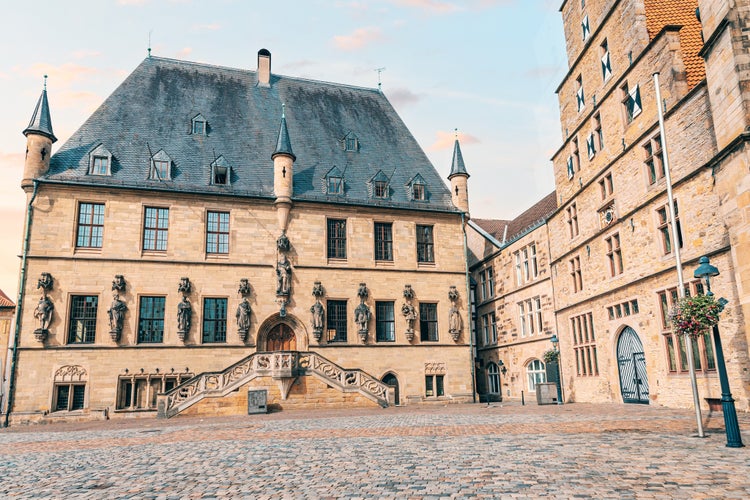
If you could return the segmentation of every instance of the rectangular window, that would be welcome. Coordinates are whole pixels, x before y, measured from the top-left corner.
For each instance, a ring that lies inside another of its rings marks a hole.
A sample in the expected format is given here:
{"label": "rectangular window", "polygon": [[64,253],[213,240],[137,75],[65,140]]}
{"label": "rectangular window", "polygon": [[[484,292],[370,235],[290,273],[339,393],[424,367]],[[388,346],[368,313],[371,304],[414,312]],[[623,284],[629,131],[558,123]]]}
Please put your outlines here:
{"label": "rectangular window", "polygon": [[489,320],[490,322],[489,314],[482,315],[482,319],[483,344],[485,346],[490,344],[490,331]]}
{"label": "rectangular window", "polygon": [[421,201],[425,200],[425,185],[416,183],[412,185],[412,191],[413,199],[416,200]]}
{"label": "rectangular window", "polygon": [[577,137],[573,138],[571,142],[572,150],[573,170],[576,172],[580,171],[580,160],[579,145]]}
{"label": "rectangular window", "polygon": [[340,300],[327,300],[327,321],[326,325],[327,331],[327,342],[347,342],[347,302]]}
{"label": "rectangular window", "polygon": [[98,296],[79,296],[75,295],[71,297],[68,344],[95,343],[96,324],[96,320],[98,304]]}
{"label": "rectangular window", "polygon": [[434,263],[435,261],[434,253],[433,230],[433,226],[427,225],[417,225],[416,228],[417,252],[417,261],[421,263]]}
{"label": "rectangular window", "polygon": [[578,293],[583,289],[582,280],[582,276],[580,264],[580,257],[577,256],[569,260],[569,264],[572,281],[572,285],[573,293]]}
{"label": "rectangular window", "polygon": [[388,198],[388,183],[384,181],[375,181],[374,186],[374,196],[377,198]]}
{"label": "rectangular window", "polygon": [[85,384],[63,384],[55,386],[55,401],[53,407],[56,409],[53,411],[67,411],[80,410],[85,407]]}
{"label": "rectangular window", "polygon": [[204,298],[203,311],[202,343],[222,343],[226,342],[227,313],[227,298]]}
{"label": "rectangular window", "polygon": [[343,179],[340,177],[328,177],[328,182],[327,193],[329,194],[338,195],[343,194]]}
{"label": "rectangular window", "polygon": [[607,250],[607,255],[611,277],[621,274],[623,271],[623,264],[619,233],[616,233],[611,236],[604,239]]}
{"label": "rectangular window", "polygon": [[[661,236],[662,248],[664,255],[672,254],[673,250],[672,230],[668,205],[666,205],[657,209],[658,229]],[[674,209],[678,242],[679,247],[683,248],[683,241],[679,216],[677,201],[674,201]]]}
{"label": "rectangular window", "polygon": [[612,73],[611,60],[608,45],[607,39],[605,39],[600,46],[601,59],[602,73],[603,81],[607,81],[611,77]]}
{"label": "rectangular window", "polygon": [[486,300],[487,296],[487,291],[486,274],[485,270],[482,270],[479,274],[479,284],[480,298],[482,301]]}
{"label": "rectangular window", "polygon": [[574,201],[566,210],[566,220],[569,230],[569,235],[571,239],[575,238],[579,234],[579,230],[577,212],[577,206]]}
{"label": "rectangular window", "polygon": [[[659,306],[661,311],[662,334],[665,339],[665,347],[669,371],[673,373],[688,373],[688,362],[686,340],[686,336],[679,336],[674,333],[668,319],[668,315],[679,299],[677,287],[657,292]],[[695,368],[699,372],[713,372],[717,369],[710,329],[696,338],[691,338]],[[699,279],[685,284],[685,296],[700,295],[704,293],[703,284]]]}
{"label": "rectangular window", "polygon": [[374,223],[375,241],[375,260],[380,261],[393,261],[393,248],[392,227],[392,223]]}
{"label": "rectangular window", "polygon": [[491,340],[493,344],[496,344],[498,341],[496,318],[495,312],[491,312],[489,316],[490,316],[489,320],[490,324],[491,334]]}
{"label": "rectangular window", "polygon": [[527,299],[519,303],[519,309],[521,332],[521,336],[524,337],[528,335],[540,334],[543,330],[543,320],[541,306],[541,297],[533,297],[535,298]]}
{"label": "rectangular window", "polygon": [[588,159],[591,160],[595,157],[597,151],[595,141],[595,136],[594,132],[589,134],[586,140],[587,148]]}
{"label": "rectangular window", "polygon": [[158,160],[153,160],[153,169],[152,179],[163,180],[170,180],[170,161]]}
{"label": "rectangular window", "polygon": [[159,373],[151,373],[135,375],[121,376],[118,380],[116,407],[117,410],[126,410],[130,411],[143,410],[157,410],[157,395],[171,390],[185,380],[192,378],[193,374],[184,372],[178,375],[167,375]]}
{"label": "rectangular window", "polygon": [[590,33],[590,27],[588,15],[585,15],[582,20],[581,24],[582,30],[582,39],[585,41],[589,37]]}
{"label": "rectangular window", "polygon": [[619,319],[619,318],[633,314],[639,314],[639,307],[637,298],[632,300],[610,306],[606,308],[608,315],[609,320]]}
{"label": "rectangular window", "polygon": [[93,159],[91,174],[96,175],[109,175],[109,158],[104,156],[95,156]]}
{"label": "rectangular window", "polygon": [[593,316],[592,312],[570,318],[571,336],[572,334],[574,352],[576,363],[576,372],[577,376],[598,376],[599,374],[596,342],[594,330]]}
{"label": "rectangular window", "polygon": [[663,158],[662,144],[660,135],[656,135],[643,145],[645,156],[644,164],[645,163],[648,180],[651,185],[655,184],[660,180],[665,177]]}
{"label": "rectangular window", "polygon": [[379,342],[391,342],[395,341],[395,327],[394,302],[388,301],[390,302],[376,302],[376,340]]}
{"label": "rectangular window", "polygon": [[567,157],[566,165],[568,178],[569,180],[573,178],[575,173],[573,162],[573,156],[571,155]]}
{"label": "rectangular window", "polygon": [[523,301],[518,304],[519,308],[520,329],[521,337],[525,337],[527,335],[529,328],[527,320],[526,312],[527,310]]}
{"label": "rectangular window", "polygon": [[612,174],[608,172],[599,182],[602,200],[605,200],[613,194],[613,187]]}
{"label": "rectangular window", "polygon": [[537,255],[535,243],[532,243],[514,253],[517,286],[538,278],[538,268]]}
{"label": "rectangular window", "polygon": [[439,397],[444,396],[444,375],[425,375],[425,393],[426,397]]}
{"label": "rectangular window", "polygon": [[585,106],[585,99],[583,86],[582,81],[582,77],[580,74],[576,80],[576,94],[577,112],[583,110]]}
{"label": "rectangular window", "polygon": [[332,219],[327,219],[327,255],[329,259],[347,259],[346,246],[346,220]]}
{"label": "rectangular window", "polygon": [[438,341],[438,331],[437,308],[437,303],[419,303],[420,317],[420,337],[421,341]]}
{"label": "rectangular window", "polygon": [[488,267],[485,271],[486,271],[487,281],[487,298],[491,298],[494,297],[495,288],[494,275],[494,270],[492,267]]}
{"label": "rectangular window", "polygon": [[104,204],[92,203],[80,203],[78,217],[76,247],[81,248],[102,248],[102,240],[104,220]]}
{"label": "rectangular window", "polygon": [[169,217],[169,208],[164,208],[146,207],[144,217],[143,249],[149,251],[166,251],[167,247],[167,241]]}
{"label": "rectangular window", "polygon": [[638,84],[633,88],[631,90],[626,82],[621,88],[622,94],[622,101],[625,115],[626,123],[629,124],[641,113],[642,109],[639,86]]}
{"label": "rectangular window", "polygon": [[601,116],[598,112],[594,117],[594,134],[596,137],[598,144],[598,150],[604,150],[604,141],[603,130],[601,120]]}
{"label": "rectangular window", "polygon": [[206,254],[229,254],[229,212],[219,212],[209,211],[207,214],[206,237]]}
{"label": "rectangular window", "polygon": [[163,343],[165,306],[165,297],[153,297],[145,296],[140,298],[138,332],[138,343]]}
{"label": "rectangular window", "polygon": [[205,133],[205,122],[201,120],[194,120],[193,123],[192,133],[198,135],[204,135]]}

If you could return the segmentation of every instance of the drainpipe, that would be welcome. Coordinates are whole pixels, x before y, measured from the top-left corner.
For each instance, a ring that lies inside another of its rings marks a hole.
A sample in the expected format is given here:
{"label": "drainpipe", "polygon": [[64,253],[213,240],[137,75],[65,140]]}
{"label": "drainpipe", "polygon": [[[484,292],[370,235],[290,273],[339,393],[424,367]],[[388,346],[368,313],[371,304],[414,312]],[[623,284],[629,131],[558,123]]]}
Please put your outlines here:
{"label": "drainpipe", "polygon": [[18,347],[20,334],[22,309],[26,281],[27,259],[31,228],[33,209],[33,203],[37,194],[38,186],[38,181],[33,179],[33,192],[27,206],[21,268],[19,278],[18,292],[15,315],[15,325],[12,349],[9,380],[4,416],[3,427],[8,427],[9,423],[9,415],[12,407],[14,395],[16,366],[18,354]]}
{"label": "drainpipe", "polygon": [[465,213],[461,212],[461,220],[463,235],[463,244],[465,267],[466,296],[467,312],[467,321],[466,323],[469,335],[470,351],[470,361],[471,375],[472,395],[473,403],[477,402],[476,392],[475,371],[475,347],[474,331],[472,327],[471,316],[471,305],[470,278],[468,260],[468,251],[466,227]]}

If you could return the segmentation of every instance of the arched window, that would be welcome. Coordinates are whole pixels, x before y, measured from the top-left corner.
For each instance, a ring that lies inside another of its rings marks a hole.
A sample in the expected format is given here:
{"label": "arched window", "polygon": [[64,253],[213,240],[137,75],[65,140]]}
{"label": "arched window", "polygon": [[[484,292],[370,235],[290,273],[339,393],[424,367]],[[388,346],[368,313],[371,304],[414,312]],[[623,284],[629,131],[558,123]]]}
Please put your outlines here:
{"label": "arched window", "polygon": [[487,368],[488,386],[488,392],[492,394],[496,394],[500,393],[500,383],[499,370],[497,364],[493,363],[489,363]]}
{"label": "arched window", "polygon": [[546,378],[545,365],[541,360],[535,359],[528,363],[526,368],[528,380],[528,391],[535,392],[536,384],[546,383]]}

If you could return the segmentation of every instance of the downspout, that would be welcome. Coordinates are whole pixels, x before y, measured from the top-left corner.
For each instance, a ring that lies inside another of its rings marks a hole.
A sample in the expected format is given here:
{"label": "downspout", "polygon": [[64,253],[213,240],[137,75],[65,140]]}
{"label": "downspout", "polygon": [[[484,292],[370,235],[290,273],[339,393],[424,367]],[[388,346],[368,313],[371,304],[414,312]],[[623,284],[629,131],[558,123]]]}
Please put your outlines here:
{"label": "downspout", "polygon": [[467,310],[467,320],[466,324],[469,332],[470,354],[471,381],[472,389],[472,397],[473,403],[477,403],[476,393],[475,370],[475,348],[474,329],[472,328],[471,313],[471,305],[470,278],[468,260],[468,251],[465,212],[461,212],[461,220],[463,235],[463,244],[465,267],[466,296]]}
{"label": "downspout", "polygon": [[28,203],[27,208],[21,266],[15,316],[15,325],[13,341],[9,380],[4,416],[3,427],[8,427],[9,423],[9,416],[13,403],[15,380],[16,366],[18,354],[18,347],[20,334],[22,310],[26,280],[27,258],[30,238],[33,209],[33,203],[37,194],[38,186],[38,181],[33,179],[33,193]]}
{"label": "downspout", "polygon": [[[555,269],[550,263],[549,267],[551,291],[552,295],[552,307],[555,329],[554,334],[560,333],[557,309],[555,287],[557,264],[555,264]],[[562,349],[560,349],[560,353],[558,357],[558,374],[562,398],[562,402],[565,402],[565,390],[561,374],[562,356]],[[549,234],[548,219],[544,222],[546,233],[545,237],[547,244],[548,263],[551,259],[551,243]],[[557,335],[558,339],[560,339],[562,335]]]}

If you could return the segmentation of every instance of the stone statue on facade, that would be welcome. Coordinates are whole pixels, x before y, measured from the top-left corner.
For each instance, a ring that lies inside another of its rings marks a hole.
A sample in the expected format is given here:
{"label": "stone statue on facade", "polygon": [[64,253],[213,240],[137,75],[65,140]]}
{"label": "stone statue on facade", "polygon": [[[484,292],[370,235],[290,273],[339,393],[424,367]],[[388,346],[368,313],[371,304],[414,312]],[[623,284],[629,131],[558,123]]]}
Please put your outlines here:
{"label": "stone statue on facade", "polygon": [[113,301],[109,310],[108,311],[110,327],[110,334],[113,341],[118,342],[120,338],[123,326],[124,316],[127,306],[124,302],[119,299],[119,293],[113,293]]}
{"label": "stone statue on facade", "polygon": [[324,309],[320,301],[316,299],[316,302],[312,305],[310,309],[311,315],[311,324],[315,340],[319,342],[322,336],[324,321]]}
{"label": "stone statue on facade", "polygon": [[236,313],[236,319],[237,323],[238,331],[241,341],[245,341],[247,337],[250,326],[251,307],[247,299],[248,298],[243,298],[242,302],[238,305]]}
{"label": "stone statue on facade", "polygon": [[450,286],[449,290],[448,297],[451,302],[451,307],[449,310],[449,332],[454,342],[458,342],[462,328],[462,321],[459,310],[457,306],[458,292],[455,286]]}
{"label": "stone statue on facade", "polygon": [[43,293],[34,311],[34,318],[37,320],[38,328],[34,331],[35,337],[38,341],[43,342],[46,338],[48,334],[48,328],[51,322],[54,309],[54,305],[48,297]]}
{"label": "stone statue on facade", "polygon": [[405,334],[407,341],[409,342],[413,341],[415,335],[414,328],[414,323],[417,318],[417,313],[412,301],[415,296],[415,293],[410,284],[406,284],[403,291],[403,296],[407,302],[404,303],[401,310],[402,314],[405,318],[407,323],[407,328]]}
{"label": "stone statue on facade", "polygon": [[276,269],[277,279],[277,289],[276,291],[277,295],[290,295],[291,274],[292,272],[291,266],[285,254],[282,254],[281,259],[278,261]]}
{"label": "stone statue on facade", "polygon": [[355,321],[358,326],[358,332],[360,339],[363,343],[366,341],[368,333],[368,324],[370,320],[371,316],[371,312],[368,306],[363,302],[355,308]]}
{"label": "stone statue on facade", "polygon": [[178,325],[178,336],[181,341],[184,341],[188,334],[191,326],[192,307],[190,302],[185,295],[182,300],[178,305],[177,319]]}

